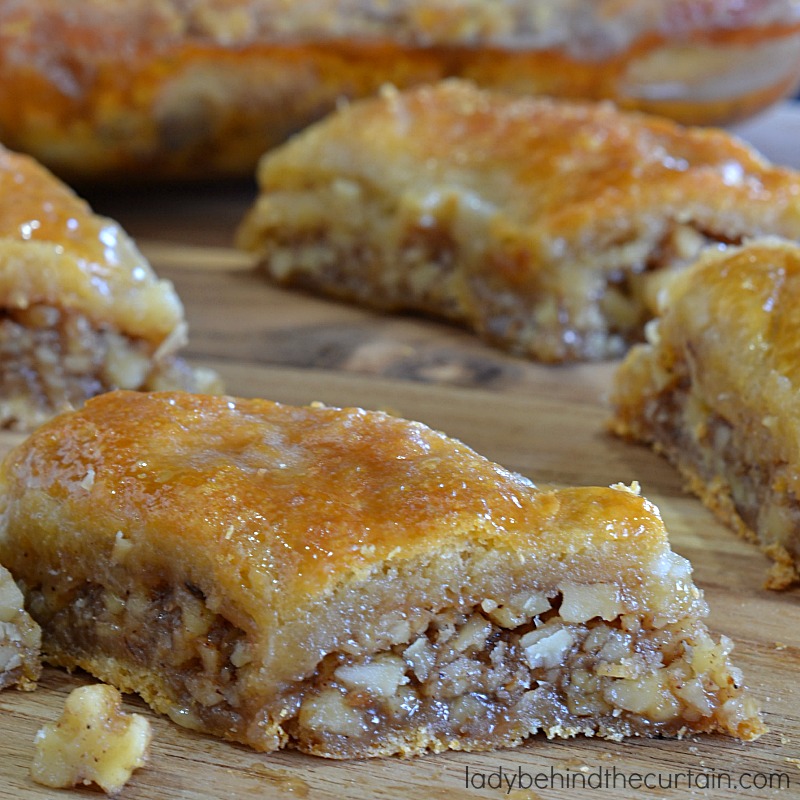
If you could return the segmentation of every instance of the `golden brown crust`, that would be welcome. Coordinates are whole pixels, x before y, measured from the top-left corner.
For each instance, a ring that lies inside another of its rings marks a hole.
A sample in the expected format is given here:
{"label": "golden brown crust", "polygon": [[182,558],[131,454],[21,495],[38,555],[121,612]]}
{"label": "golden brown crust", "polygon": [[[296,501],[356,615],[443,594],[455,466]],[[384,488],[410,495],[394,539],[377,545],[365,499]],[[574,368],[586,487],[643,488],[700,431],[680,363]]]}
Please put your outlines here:
{"label": "golden brown crust", "polygon": [[86,397],[111,388],[215,388],[216,378],[197,376],[174,354],[186,341],[186,325],[182,306],[170,282],[158,279],[149,264],[117,222],[96,215],[82,199],[31,158],[0,147],[0,319],[0,426],[33,427],[70,404],[79,405]]}
{"label": "golden brown crust", "polygon": [[0,149],[0,191],[5,199],[0,208],[0,306],[23,308],[38,304],[52,305],[83,314],[97,323],[108,323],[124,333],[151,342],[157,348],[172,336],[182,343],[185,325],[182,306],[170,283],[158,280],[150,266],[129,238],[114,221],[95,215],[83,200],[30,157]]}
{"label": "golden brown crust", "polygon": [[63,174],[153,176],[247,174],[263,151],[333,109],[338,98],[369,96],[387,81],[403,88],[456,75],[513,92],[615,100],[629,106],[668,113],[692,122],[718,122],[749,114],[788,92],[796,80],[798,12],[792,0],[652,3],[648,0],[531,3],[515,0],[485,4],[464,0],[394,0],[388,4],[357,0],[158,0],[95,0],[67,6],[58,0],[9,0],[0,11],[0,133],[5,144],[30,151]]}
{"label": "golden brown crust", "polygon": [[719,516],[740,533],[760,544],[776,562],[769,588],[784,588],[797,580],[796,564],[800,554],[798,497],[800,489],[796,466],[800,461],[797,390],[800,373],[797,356],[800,297],[800,248],[791,243],[774,239],[753,241],[742,247],[708,253],[671,285],[663,299],[664,311],[651,332],[651,343],[634,349],[618,371],[614,396],[615,417],[611,425],[619,434],[651,443],[678,466],[691,488]]}
{"label": "golden brown crust", "polygon": [[401,93],[391,91],[345,108],[265,156],[259,169],[260,197],[241,228],[240,242],[259,256],[271,278],[384,309],[424,311],[465,325],[514,352],[549,361],[603,358],[620,354],[630,342],[638,340],[662,281],[707,242],[736,241],[767,232],[800,239],[800,176],[794,171],[773,167],[747,146],[720,130],[685,128],[656,117],[620,112],[611,106],[539,99],[513,99],[458,80]]}
{"label": "golden brown crust", "polygon": [[[418,423],[359,409],[285,406],[258,400],[176,394],[113,392],[90,400],[83,410],[56,418],[18,450],[3,469],[15,488],[14,514],[41,513],[60,530],[59,505],[67,498],[84,532],[67,558],[71,570],[81,568],[70,559],[113,546],[118,529],[143,539],[135,558],[167,561],[191,550],[190,580],[224,595],[240,614],[259,621],[261,604],[283,621],[303,614],[303,605],[334,594],[343,585],[364,579],[391,559],[410,561],[470,548],[503,546],[524,564],[524,552],[533,551],[558,574],[564,569],[603,580],[663,557],[668,543],[656,509],[629,492],[595,489],[536,491],[530,482],[484,459],[465,446]],[[304,667],[277,654],[276,669],[293,671]],[[636,535],[636,557],[629,564],[628,537]],[[591,557],[599,548],[607,552],[605,563],[597,566]],[[645,602],[654,588],[641,584],[639,601]],[[149,507],[148,519],[137,521],[143,503]],[[288,625],[281,635],[294,636]]]}
{"label": "golden brown crust", "polygon": [[[594,732],[605,736],[721,730],[743,738],[755,738],[763,728],[727,656],[731,644],[712,642],[702,622],[706,609],[686,561],[671,553],[658,511],[650,504],[624,488],[545,491],[420,424],[361,409],[295,408],[258,400],[118,392],[102,396],[46,425],[10,455],[2,468],[1,558],[8,558],[45,630],[47,657],[56,664],[82,667],[125,690],[138,692],[155,708],[183,724],[270,751],[289,743],[309,752],[336,757],[511,746],[540,728],[555,736]],[[594,711],[583,707],[583,694],[569,700],[550,684],[569,680],[573,670],[597,669]],[[496,721],[487,728],[470,727],[476,703]],[[610,666],[622,645],[633,662]],[[615,657],[600,654],[608,637],[618,644]],[[685,686],[696,684],[699,694],[680,698]],[[375,729],[361,714],[384,721]],[[48,572],[57,557],[59,580]]]}

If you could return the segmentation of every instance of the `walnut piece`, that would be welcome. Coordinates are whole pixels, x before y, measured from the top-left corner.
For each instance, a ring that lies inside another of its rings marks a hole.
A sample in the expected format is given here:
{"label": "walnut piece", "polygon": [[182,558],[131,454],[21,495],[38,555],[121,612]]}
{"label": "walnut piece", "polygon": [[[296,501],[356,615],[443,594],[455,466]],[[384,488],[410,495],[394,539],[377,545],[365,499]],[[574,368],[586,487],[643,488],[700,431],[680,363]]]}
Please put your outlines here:
{"label": "walnut piece", "polygon": [[39,627],[24,609],[24,599],[12,576],[4,567],[0,566],[0,690],[11,685],[26,690],[34,689],[41,670],[40,652],[41,632]]}
{"label": "walnut piece", "polygon": [[36,750],[30,773],[36,782],[49,787],[62,788],[95,783],[109,795],[117,794],[129,779],[134,770],[144,765],[151,738],[150,722],[139,714],[126,714],[121,709],[121,696],[118,690],[108,685],[90,685],[73,690],[68,697],[61,718],[56,722],[45,725],[36,735],[35,744]]}

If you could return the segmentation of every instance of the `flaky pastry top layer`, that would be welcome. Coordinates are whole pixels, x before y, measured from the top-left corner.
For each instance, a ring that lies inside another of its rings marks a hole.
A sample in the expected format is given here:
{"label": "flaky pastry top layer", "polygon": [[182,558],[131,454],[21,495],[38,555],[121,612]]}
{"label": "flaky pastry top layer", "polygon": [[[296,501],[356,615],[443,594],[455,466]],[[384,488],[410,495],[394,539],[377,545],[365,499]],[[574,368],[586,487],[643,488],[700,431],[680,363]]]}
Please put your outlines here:
{"label": "flaky pastry top layer", "polygon": [[208,604],[260,641],[259,659],[272,670],[276,680],[303,675],[329,647],[373,648],[389,627],[385,620],[414,619],[418,610],[474,605],[489,597],[507,597],[522,589],[556,595],[565,583],[610,583],[618,594],[620,612],[642,613],[661,625],[703,606],[685,562],[670,552],[658,510],[629,490],[600,488],[543,490],[475,453],[465,445],[419,423],[356,408],[291,407],[265,401],[163,393],[112,392],[89,401],[82,410],[57,417],[14,451],[2,469],[3,504],[0,551],[29,583],[43,580],[53,556],[79,580],[93,580],[99,569],[124,585],[132,574],[148,585],[183,583],[200,591]]}
{"label": "flaky pastry top layer", "polygon": [[[636,241],[642,231],[672,223],[688,223],[716,238],[736,240],[745,235],[768,233],[800,238],[800,174],[770,165],[750,147],[722,130],[685,127],[658,117],[617,111],[612,105],[511,97],[450,79],[436,85],[403,92],[388,90],[379,98],[359,102],[334,115],[263,158],[258,175],[265,205],[271,192],[302,192],[313,186],[351,180],[364,189],[375,202],[400,201],[435,211],[449,202],[475,235],[472,247],[478,249],[488,236],[521,247],[518,270],[531,263],[594,263],[603,252]],[[249,226],[258,228],[258,205]],[[256,241],[259,231],[250,229],[250,238]]]}
{"label": "flaky pastry top layer", "polygon": [[184,323],[182,306],[171,284],[156,277],[148,262],[116,222],[94,214],[86,203],[48,171],[29,157],[0,148],[0,191],[4,200],[0,205],[0,305],[15,308],[44,304],[84,314],[98,325],[106,324],[129,336],[145,339],[158,345],[171,336],[170,346],[182,343]]}
{"label": "flaky pastry top layer", "polygon": [[[636,364],[647,361],[671,369],[676,362],[683,362],[690,371],[693,390],[714,412],[730,422],[746,426],[781,448],[788,463],[800,464],[800,256],[800,248],[793,243],[772,238],[751,241],[744,246],[708,251],[696,264],[671,283],[662,301],[663,313],[652,334],[654,344],[640,348],[632,357],[628,372],[632,377]],[[659,375],[658,365],[648,374]]]}

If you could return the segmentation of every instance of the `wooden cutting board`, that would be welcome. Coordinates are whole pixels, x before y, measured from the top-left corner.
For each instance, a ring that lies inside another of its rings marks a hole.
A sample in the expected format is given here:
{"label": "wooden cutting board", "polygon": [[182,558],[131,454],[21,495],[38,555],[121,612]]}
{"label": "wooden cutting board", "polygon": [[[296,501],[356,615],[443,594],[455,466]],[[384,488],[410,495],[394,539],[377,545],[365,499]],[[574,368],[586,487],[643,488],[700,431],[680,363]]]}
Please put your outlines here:
{"label": "wooden cutting board", "polygon": [[[697,583],[706,591],[713,628],[736,641],[735,655],[754,694],[762,701],[771,731],[757,742],[744,744],[713,735],[680,741],[636,740],[619,743],[582,739],[551,742],[539,736],[520,749],[478,754],[454,753],[407,760],[387,759],[338,763],[290,752],[266,755],[186,731],[155,715],[133,696],[125,705],[151,718],[155,735],[149,764],[124,788],[122,798],[309,798],[316,800],[379,798],[624,798],[800,798],[800,697],[794,683],[800,652],[800,591],[774,594],[762,589],[768,560],[714,520],[697,500],[685,494],[672,468],[645,449],[617,441],[604,432],[605,398],[614,364],[551,368],[516,359],[483,345],[467,333],[420,318],[383,316],[271,287],[254,272],[248,260],[230,248],[232,231],[253,196],[252,186],[228,186],[90,194],[94,207],[119,219],[136,237],[161,274],[172,279],[184,300],[191,325],[191,358],[219,369],[232,393],[300,404],[312,401],[386,409],[428,423],[540,483],[599,485],[640,480],[644,493],[660,506],[675,549],[693,561]],[[58,716],[67,692],[91,679],[48,668],[36,693],[0,693],[0,798],[47,798],[70,795],[37,787],[28,776],[36,730]],[[2,452],[19,437],[0,436]],[[701,789],[717,779],[723,789]],[[773,788],[760,788],[772,774]]]}

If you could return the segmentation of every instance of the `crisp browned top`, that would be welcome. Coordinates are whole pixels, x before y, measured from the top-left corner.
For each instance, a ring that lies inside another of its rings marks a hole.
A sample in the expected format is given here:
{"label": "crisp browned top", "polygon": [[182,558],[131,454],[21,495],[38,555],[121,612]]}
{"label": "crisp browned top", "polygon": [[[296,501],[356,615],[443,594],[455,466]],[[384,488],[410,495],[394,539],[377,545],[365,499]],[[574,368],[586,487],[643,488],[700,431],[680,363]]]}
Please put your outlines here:
{"label": "crisp browned top", "polygon": [[621,112],[609,104],[578,103],[537,98],[513,98],[500,93],[481,90],[466,82],[452,80],[404,92],[386,91],[380,98],[363,101],[344,109],[263,158],[259,176],[263,193],[297,190],[338,179],[353,180],[387,201],[403,198],[434,209],[448,198],[456,198],[460,215],[473,217],[473,231],[489,225],[496,240],[523,241],[530,252],[519,262],[595,260],[600,250],[623,247],[640,236],[638,229],[664,221],[688,222],[721,238],[768,232],[800,238],[800,176],[795,171],[773,167],[748,146],[721,130],[684,127],[658,117]]}
{"label": "crisp browned top", "polygon": [[11,453],[0,471],[0,558],[26,586],[46,586],[53,568],[79,585],[99,583],[124,598],[134,585],[157,598],[177,585],[199,589],[208,607],[247,632],[259,665],[252,678],[278,687],[312,672],[322,654],[344,647],[349,652],[368,652],[394,642],[398,620],[425,625],[426,614],[450,607],[472,607],[491,597],[502,603],[517,591],[536,591],[553,597],[573,584],[607,583],[627,613],[638,614],[660,625],[703,610],[687,562],[671,553],[659,514],[651,504],[627,490],[594,488],[544,491],[422,424],[356,408],[290,407],[264,401],[182,394],[114,392],[90,400],[83,409],[54,419]]}
{"label": "crisp browned top", "polygon": [[[655,508],[629,492],[607,489],[544,491],[482,457],[464,445],[422,425],[377,412],[323,407],[290,407],[265,401],[176,394],[115,392],[90,400],[83,410],[63,415],[39,430],[9,457],[3,472],[13,525],[43,527],[52,544],[107,553],[118,531],[152,554],[173,552],[209,571],[232,597],[251,587],[267,599],[277,591],[294,602],[326,591],[345,577],[392,559],[405,560],[420,554],[448,554],[472,541],[558,561],[605,549],[610,557],[647,562],[666,547],[663,526]],[[81,539],[68,544],[70,528],[80,531]],[[43,518],[32,517],[36,509],[49,509]]]}
{"label": "crisp browned top", "polygon": [[49,172],[31,158],[0,148],[0,270],[0,305],[22,308],[39,303],[75,310],[102,324],[109,324],[132,336],[145,338],[158,344],[184,323],[182,306],[170,283],[157,280],[150,266],[123,230],[113,221],[93,214],[88,205]]}
{"label": "crisp browned top", "polygon": [[772,437],[779,446],[787,449],[785,458],[796,465],[800,457],[800,261],[800,246],[776,239],[764,239],[720,252],[711,251],[672,285],[665,300],[664,318],[659,321],[660,346],[652,353],[656,358],[688,360],[694,386],[711,408],[728,420],[749,426],[761,422],[763,435]]}

